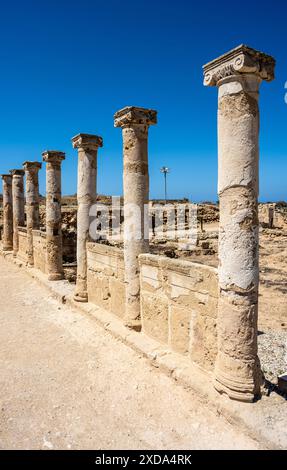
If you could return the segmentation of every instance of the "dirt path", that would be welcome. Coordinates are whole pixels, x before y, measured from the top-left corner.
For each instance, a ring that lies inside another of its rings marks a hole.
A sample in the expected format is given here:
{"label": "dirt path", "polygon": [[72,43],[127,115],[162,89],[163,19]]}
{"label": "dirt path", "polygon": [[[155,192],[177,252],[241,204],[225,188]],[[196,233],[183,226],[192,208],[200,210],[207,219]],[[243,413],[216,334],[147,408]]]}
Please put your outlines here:
{"label": "dirt path", "polygon": [[126,346],[112,337],[88,318],[59,304],[47,294],[46,290],[35,282],[24,272],[0,257],[0,428],[0,448],[49,449],[77,449],[81,448],[106,449],[111,448],[166,449],[257,448],[258,444],[238,431],[222,418],[216,416],[200,404],[195,396],[175,383]]}

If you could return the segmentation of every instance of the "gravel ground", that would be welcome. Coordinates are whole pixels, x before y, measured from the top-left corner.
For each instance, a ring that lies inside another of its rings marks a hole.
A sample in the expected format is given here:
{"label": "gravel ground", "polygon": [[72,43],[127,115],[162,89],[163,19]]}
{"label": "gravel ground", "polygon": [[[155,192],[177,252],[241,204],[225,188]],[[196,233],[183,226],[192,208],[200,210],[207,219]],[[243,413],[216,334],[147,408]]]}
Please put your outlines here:
{"label": "gravel ground", "polygon": [[283,331],[282,332],[274,330],[272,331],[261,332],[263,333],[258,336],[259,350],[259,355],[263,372],[264,372],[265,378],[274,384],[277,384],[277,376],[287,372],[287,332]]}

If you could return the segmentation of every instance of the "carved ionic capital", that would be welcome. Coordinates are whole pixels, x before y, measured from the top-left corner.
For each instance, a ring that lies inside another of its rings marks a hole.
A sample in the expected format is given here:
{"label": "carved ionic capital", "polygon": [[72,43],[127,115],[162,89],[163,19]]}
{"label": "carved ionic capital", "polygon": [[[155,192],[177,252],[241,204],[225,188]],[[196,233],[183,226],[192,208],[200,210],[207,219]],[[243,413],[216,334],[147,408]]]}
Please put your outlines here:
{"label": "carved ionic capital", "polygon": [[10,174],[2,174],[0,175],[1,177],[4,182],[8,181],[8,182],[12,181],[12,175]]}
{"label": "carved ionic capital", "polygon": [[274,77],[275,59],[272,57],[256,50],[244,45],[241,45],[236,48],[214,60],[210,62],[203,67],[204,73],[204,86],[217,86],[219,81],[227,77],[245,74],[255,74],[259,79],[267,81],[272,81]]}
{"label": "carved ionic capital", "polygon": [[122,109],[115,113],[114,118],[114,127],[122,127],[136,125],[142,125],[146,126],[153,125],[157,123],[157,111],[138,107],[134,107],[126,107]]}
{"label": "carved ionic capital", "polygon": [[65,153],[60,151],[52,150],[53,151],[48,150],[42,153],[43,161],[47,163],[57,164],[61,163],[61,161],[65,159]]}
{"label": "carved ionic capital", "polygon": [[72,142],[73,148],[82,149],[89,151],[97,151],[98,148],[103,146],[103,141],[102,137],[96,135],[80,133],[72,138]]}
{"label": "carved ionic capital", "polygon": [[37,161],[26,161],[23,163],[23,167],[25,171],[34,172],[38,172],[42,167],[42,163]]}
{"label": "carved ionic capital", "polygon": [[23,176],[25,175],[25,171],[21,169],[14,169],[10,170],[11,175],[14,176]]}

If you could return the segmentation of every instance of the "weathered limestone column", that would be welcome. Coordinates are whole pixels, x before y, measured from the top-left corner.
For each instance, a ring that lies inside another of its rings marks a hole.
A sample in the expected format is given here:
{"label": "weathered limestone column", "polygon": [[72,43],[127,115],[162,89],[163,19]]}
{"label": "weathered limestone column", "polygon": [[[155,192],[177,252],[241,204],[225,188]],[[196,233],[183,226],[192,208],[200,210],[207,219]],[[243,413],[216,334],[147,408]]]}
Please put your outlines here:
{"label": "weathered limestone column", "polygon": [[220,206],[219,251],[218,353],[215,369],[215,388],[221,393],[227,393],[230,398],[245,401],[252,401],[259,396],[262,377],[257,350],[258,286],[259,280],[258,253],[258,168],[259,148],[258,144],[259,124],[259,110],[258,105],[259,87],[262,80],[271,81],[274,77],[274,68],[275,62],[273,58],[245,46],[240,46],[225,55],[204,66],[204,84],[208,86],[217,86],[219,90],[218,119],[218,158],[219,162],[218,189]]}
{"label": "weathered limestone column", "polygon": [[157,111],[134,107],[127,107],[115,113],[114,120],[115,127],[121,127],[123,135],[123,147],[124,169],[123,181],[124,185],[124,249],[125,271],[126,297],[126,303],[125,324],[129,327],[137,330],[141,328],[140,311],[140,287],[138,255],[149,251],[149,243],[148,236],[145,237],[144,217],[145,213],[145,206],[149,201],[148,149],[148,130],[149,126],[157,123]]}
{"label": "weathered limestone column", "polygon": [[65,159],[65,155],[63,152],[55,151],[46,151],[42,153],[43,161],[47,163],[46,168],[46,230],[47,252],[47,263],[48,279],[52,281],[63,279],[62,243],[61,216],[61,162]]}
{"label": "weathered limestone column", "polygon": [[3,224],[2,243],[2,247],[3,251],[11,251],[13,248],[13,224],[12,191],[12,176],[8,174],[2,174],[3,188]]}
{"label": "weathered limestone column", "polygon": [[40,224],[39,209],[39,188],[38,173],[42,166],[41,162],[27,161],[23,163],[23,167],[25,172],[26,182],[26,224],[27,228],[28,260],[28,266],[34,266],[33,249],[33,235],[32,231],[39,229]]}
{"label": "weathered limestone column", "polygon": [[71,139],[73,147],[78,149],[78,170],[77,193],[78,208],[77,215],[77,274],[76,289],[74,299],[80,302],[88,302],[87,283],[87,258],[86,243],[88,239],[89,231],[89,215],[90,207],[96,202],[97,188],[97,158],[98,148],[103,146],[103,141],[101,137],[95,135],[85,134],[79,134]]}
{"label": "weathered limestone column", "polygon": [[24,183],[23,178],[25,173],[24,170],[14,169],[10,171],[12,178],[12,188],[13,210],[13,256],[16,257],[19,249],[19,243],[18,226],[24,226],[25,222],[24,192]]}

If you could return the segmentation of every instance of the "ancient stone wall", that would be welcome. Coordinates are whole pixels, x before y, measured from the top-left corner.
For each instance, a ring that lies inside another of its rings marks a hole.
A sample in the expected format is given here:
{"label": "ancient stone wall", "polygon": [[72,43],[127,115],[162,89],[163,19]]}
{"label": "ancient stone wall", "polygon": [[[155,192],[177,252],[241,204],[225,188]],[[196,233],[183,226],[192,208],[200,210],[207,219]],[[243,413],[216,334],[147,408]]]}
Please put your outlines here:
{"label": "ancient stone wall", "polygon": [[[212,370],[217,352],[216,341],[217,291],[217,269],[183,260],[170,259],[164,256],[148,254],[139,255],[141,292],[141,320],[144,333],[166,345],[176,352],[185,355],[189,355],[191,360],[207,370]],[[97,243],[87,243],[88,276],[88,291],[89,301],[123,318],[125,310],[124,255],[121,249]]]}
{"label": "ancient stone wall", "polygon": [[46,233],[42,231],[38,230],[33,230],[33,247],[34,263],[34,267],[38,269],[44,273],[46,273]]}
{"label": "ancient stone wall", "polygon": [[176,352],[190,356],[191,360],[208,370],[212,370],[217,352],[216,343],[216,326],[218,287],[217,278],[217,269],[187,261],[166,258],[166,257],[143,253],[140,257],[141,299],[141,307],[142,325],[144,333],[167,345]]}
{"label": "ancient stone wall", "polygon": [[124,272],[124,258],[123,251],[118,248],[105,245],[98,243],[87,243],[87,284],[89,301],[104,308],[118,316],[123,317],[125,312],[125,295]]}
{"label": "ancient stone wall", "polygon": [[17,255],[20,260],[25,262],[26,264],[28,261],[28,243],[27,232],[27,228],[22,227],[18,227],[19,244],[19,248],[18,253]]}
{"label": "ancient stone wall", "polygon": [[260,225],[264,228],[281,228],[279,229],[285,228],[286,224],[286,217],[284,217],[284,208],[278,204],[274,203],[267,203],[263,204],[259,204],[258,211]]}

